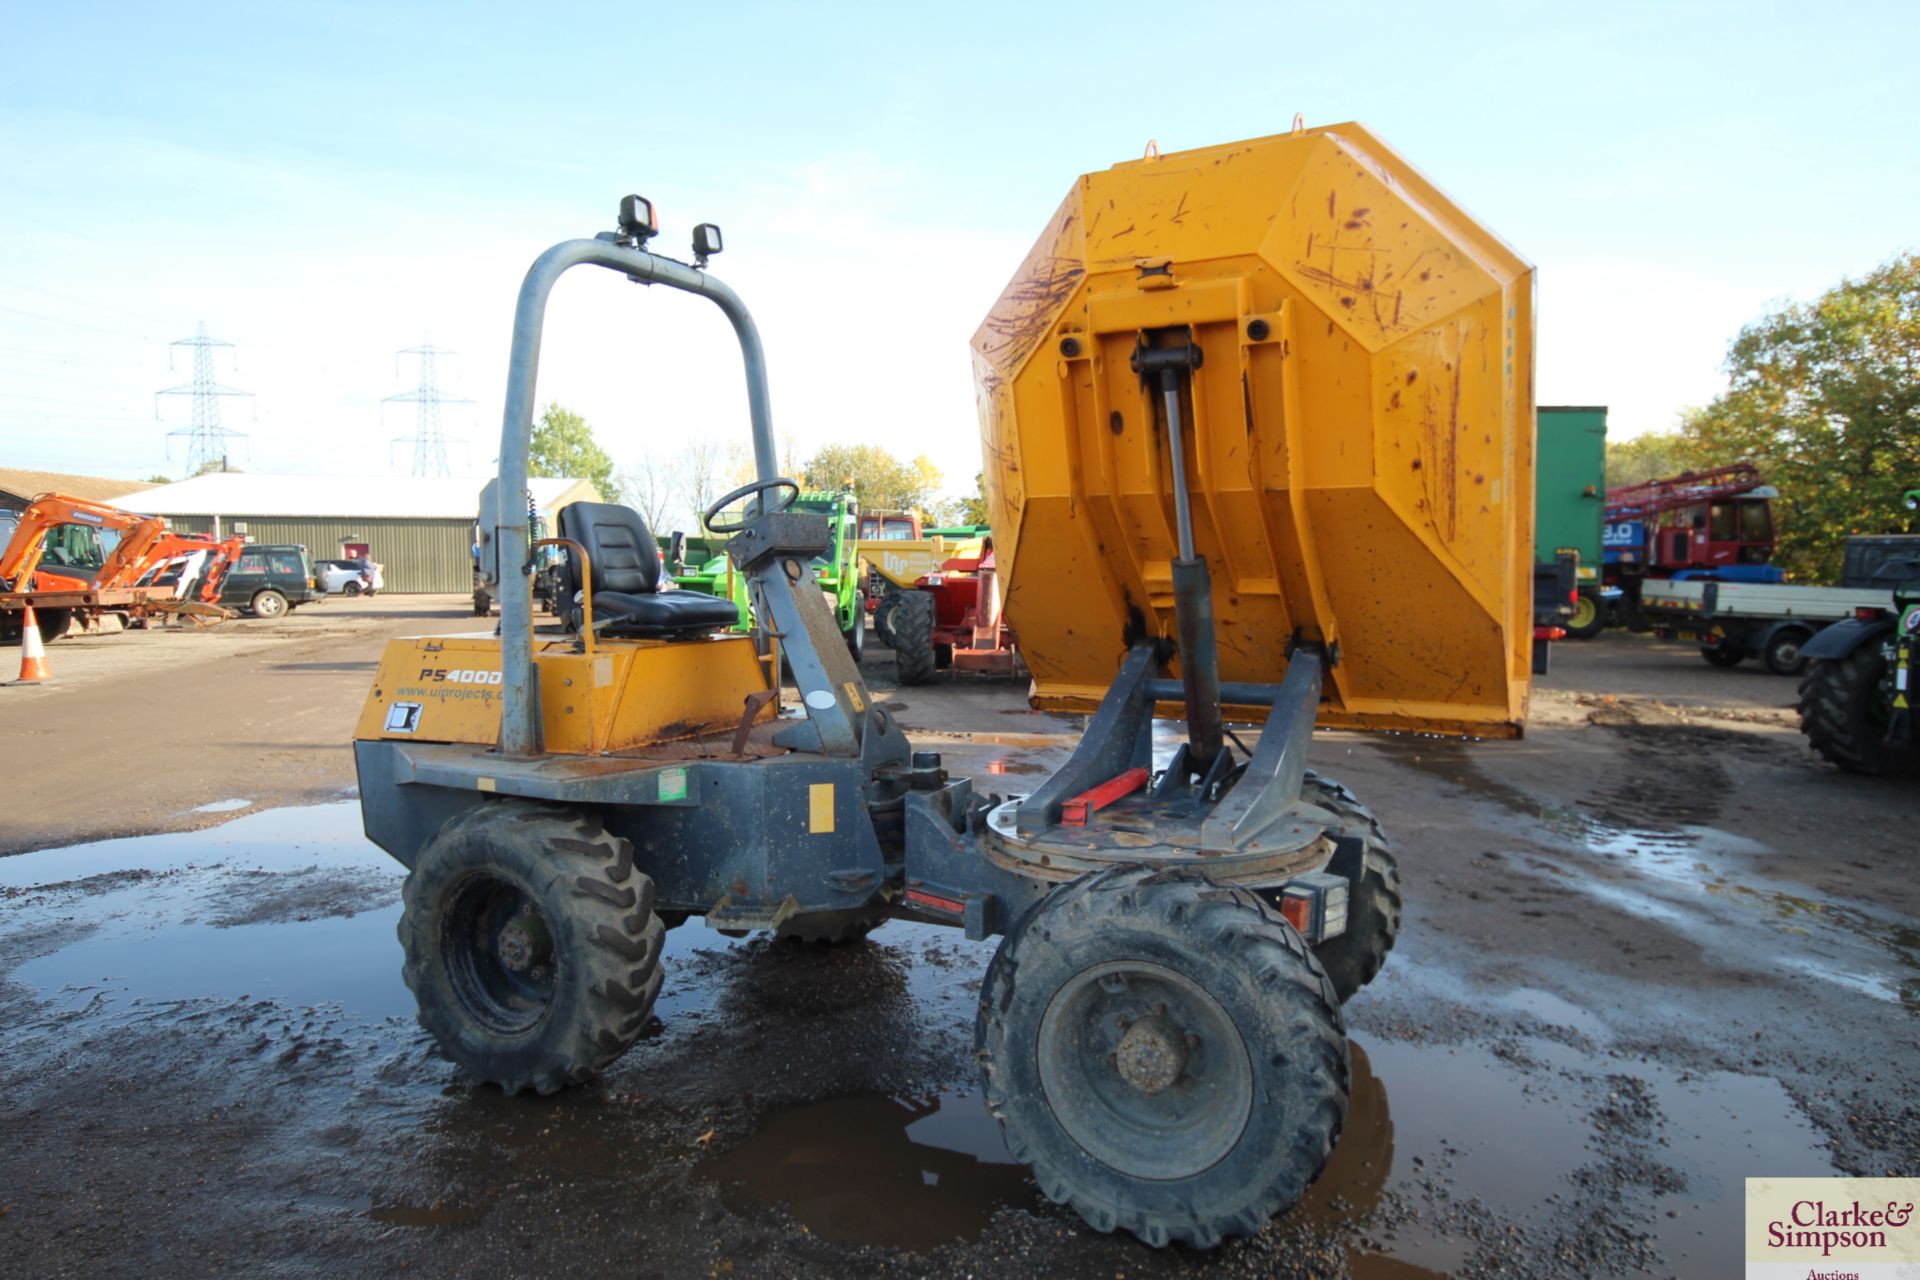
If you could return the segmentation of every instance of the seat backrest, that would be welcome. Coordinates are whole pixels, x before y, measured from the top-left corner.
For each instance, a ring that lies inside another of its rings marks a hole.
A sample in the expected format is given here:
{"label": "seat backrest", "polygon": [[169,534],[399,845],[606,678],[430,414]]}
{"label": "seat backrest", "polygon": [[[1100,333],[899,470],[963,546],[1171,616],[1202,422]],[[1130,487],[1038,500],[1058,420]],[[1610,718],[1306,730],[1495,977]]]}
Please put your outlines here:
{"label": "seat backrest", "polygon": [[[593,590],[648,595],[658,590],[660,566],[659,549],[639,512],[621,504],[576,502],[562,508],[559,517],[560,535],[584,545],[591,565]],[[580,585],[578,556],[568,547],[570,589],[577,591]]]}

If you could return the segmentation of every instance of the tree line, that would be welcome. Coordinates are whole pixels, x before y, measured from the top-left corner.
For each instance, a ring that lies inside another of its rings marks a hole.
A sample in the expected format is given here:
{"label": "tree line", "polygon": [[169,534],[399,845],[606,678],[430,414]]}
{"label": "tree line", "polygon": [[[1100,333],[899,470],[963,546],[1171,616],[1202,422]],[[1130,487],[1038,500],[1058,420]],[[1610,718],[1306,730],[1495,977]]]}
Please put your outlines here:
{"label": "tree line", "polygon": [[1775,561],[1803,582],[1838,581],[1846,538],[1851,534],[1920,531],[1901,500],[1905,491],[1920,486],[1920,253],[1904,253],[1858,279],[1847,278],[1812,301],[1785,305],[1748,324],[1732,342],[1726,361],[1728,388],[1705,407],[1687,410],[1676,428],[1607,444],[1607,483],[1612,486],[1745,460],[1755,463],[1781,495],[1774,503],[1779,543]]}
{"label": "tree line", "polygon": [[[672,454],[649,452],[619,465],[598,443],[584,417],[558,404],[548,404],[533,430],[528,474],[543,477],[574,477],[589,480],[605,500],[633,506],[658,536],[677,530],[699,533],[702,513],[721,495],[753,480],[757,475],[751,451],[744,443],[689,436]],[[853,492],[861,510],[915,512],[933,524],[985,524],[987,520],[982,474],[975,474],[973,494],[957,498],[941,497],[943,477],[939,468],[924,454],[905,461],[879,445],[828,443],[803,460],[792,453],[790,443],[779,470],[812,491]]]}

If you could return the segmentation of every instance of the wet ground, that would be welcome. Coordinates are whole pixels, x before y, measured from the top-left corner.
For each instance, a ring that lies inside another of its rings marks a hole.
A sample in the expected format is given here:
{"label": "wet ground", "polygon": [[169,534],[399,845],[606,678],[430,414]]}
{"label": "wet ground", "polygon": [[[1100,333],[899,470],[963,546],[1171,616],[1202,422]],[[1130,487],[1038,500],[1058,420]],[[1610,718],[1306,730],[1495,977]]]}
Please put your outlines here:
{"label": "wet ground", "polygon": [[[1408,883],[1407,927],[1386,972],[1348,1006],[1355,1070],[1353,1110],[1331,1165],[1304,1202],[1257,1237],[1206,1256],[1096,1235],[1044,1200],[1007,1156],[975,1090],[973,1007],[992,945],[901,922],[848,949],[725,939],[695,921],[669,934],[667,985],[646,1036],[602,1081],[551,1100],[513,1099],[465,1084],[415,1027],[394,940],[400,870],[361,838],[353,800],[242,812],[213,828],[43,849],[0,860],[0,1251],[8,1275],[297,1273],[751,1275],[1725,1275],[1739,1268],[1743,1177],[1920,1169],[1920,1121],[1909,1081],[1920,1052],[1920,837],[1912,788],[1846,778],[1818,765],[1789,730],[1790,681],[1741,679],[1624,639],[1583,648],[1544,688],[1530,738],[1515,744],[1321,734],[1312,762],[1374,803],[1396,839]],[[892,694],[914,736],[992,791],[1023,791],[1063,756],[1072,723],[1027,712],[1017,685],[981,682]],[[215,822],[239,810],[222,796],[188,807]]]}

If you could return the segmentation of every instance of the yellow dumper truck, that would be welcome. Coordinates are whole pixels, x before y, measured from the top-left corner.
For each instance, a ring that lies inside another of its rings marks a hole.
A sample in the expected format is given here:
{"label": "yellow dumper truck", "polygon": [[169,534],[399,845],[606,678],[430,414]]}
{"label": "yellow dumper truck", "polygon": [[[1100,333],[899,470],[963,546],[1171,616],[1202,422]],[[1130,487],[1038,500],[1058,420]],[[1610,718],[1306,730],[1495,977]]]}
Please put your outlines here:
{"label": "yellow dumper truck", "polygon": [[[756,635],[731,635],[733,606],[690,592],[661,591],[652,535],[631,508],[573,504],[558,529],[582,615],[575,630],[533,629],[524,513],[496,502],[488,533],[506,570],[500,634],[393,641],[355,735],[366,831],[409,869],[400,934],[422,1021],[451,1060],[503,1090],[550,1092],[599,1072],[638,1037],[663,982],[662,931],[687,921],[830,940],[900,916],[1002,938],[982,986],[976,1038],[988,1105],[1041,1189],[1100,1229],[1205,1247],[1254,1230],[1297,1199],[1324,1164],[1346,1117],[1350,1069],[1341,1002],[1380,969],[1399,925],[1401,880],[1376,822],[1349,792],[1305,767],[1315,724],[1499,736],[1521,731],[1530,681],[1533,459],[1531,269],[1363,127],[1338,125],[1123,164],[1079,178],[972,341],[1000,571],[1040,704],[1092,713],[1072,757],[1030,794],[990,800],[913,745],[866,687],[809,567],[832,533],[779,474],[761,342],[745,304],[704,268],[719,231],[699,227],[691,264],[654,252],[651,208],[629,196],[614,232],[559,244],[537,259],[519,293],[496,490],[523,493],[541,324],[554,280],[582,264],[712,300],[738,335],[759,476],[708,513],[753,594]],[[1155,753],[1155,718],[1184,720],[1186,738],[1169,754]],[[775,685],[774,636],[795,677],[792,702]]]}

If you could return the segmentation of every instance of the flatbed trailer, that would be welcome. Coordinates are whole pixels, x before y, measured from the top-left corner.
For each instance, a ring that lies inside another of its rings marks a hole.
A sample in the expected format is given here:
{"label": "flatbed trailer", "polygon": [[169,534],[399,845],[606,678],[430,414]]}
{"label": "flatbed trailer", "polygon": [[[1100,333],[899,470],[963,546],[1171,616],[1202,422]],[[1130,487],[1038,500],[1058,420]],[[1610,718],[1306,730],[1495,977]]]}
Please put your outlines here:
{"label": "flatbed trailer", "polygon": [[25,608],[32,606],[44,639],[50,640],[64,634],[78,621],[90,630],[107,614],[121,614],[130,622],[181,614],[218,618],[232,616],[228,610],[174,597],[172,587],[61,589],[0,593],[0,641],[15,643],[20,637]]}
{"label": "flatbed trailer", "polygon": [[1748,657],[1758,659],[1776,674],[1798,675],[1806,664],[1800,650],[1817,632],[1862,610],[1891,609],[1893,601],[1891,588],[1829,587],[1766,583],[1649,579],[1641,589],[1641,610],[1658,635],[1697,640],[1707,661],[1730,668]]}

